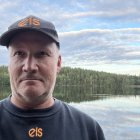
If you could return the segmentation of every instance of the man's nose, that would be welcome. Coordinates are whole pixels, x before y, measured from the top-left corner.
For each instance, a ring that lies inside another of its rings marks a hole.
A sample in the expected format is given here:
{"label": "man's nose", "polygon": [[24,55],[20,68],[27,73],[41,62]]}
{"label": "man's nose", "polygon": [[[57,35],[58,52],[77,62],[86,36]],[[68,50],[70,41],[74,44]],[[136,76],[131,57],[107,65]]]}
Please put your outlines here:
{"label": "man's nose", "polygon": [[38,66],[36,60],[32,57],[28,57],[24,60],[23,71],[26,72],[30,72],[34,73],[38,70]]}

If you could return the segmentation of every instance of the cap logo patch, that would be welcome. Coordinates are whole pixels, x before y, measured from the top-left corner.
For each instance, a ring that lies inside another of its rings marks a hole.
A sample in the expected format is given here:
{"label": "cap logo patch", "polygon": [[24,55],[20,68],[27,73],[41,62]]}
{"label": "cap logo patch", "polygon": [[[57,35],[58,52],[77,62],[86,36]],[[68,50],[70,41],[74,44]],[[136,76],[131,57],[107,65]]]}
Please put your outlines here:
{"label": "cap logo patch", "polygon": [[40,20],[37,19],[32,17],[30,17],[25,19],[24,19],[18,23],[18,27],[23,27],[28,25],[31,26],[40,26]]}

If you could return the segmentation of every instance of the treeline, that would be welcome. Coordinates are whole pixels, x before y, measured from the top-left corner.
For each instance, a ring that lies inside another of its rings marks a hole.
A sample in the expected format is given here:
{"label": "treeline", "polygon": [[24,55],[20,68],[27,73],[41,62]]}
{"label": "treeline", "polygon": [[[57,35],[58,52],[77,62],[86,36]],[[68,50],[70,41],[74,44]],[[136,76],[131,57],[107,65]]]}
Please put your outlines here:
{"label": "treeline", "polygon": [[1,66],[0,69],[0,99],[4,98],[6,96],[10,93],[10,85],[8,71],[6,66]]}
{"label": "treeline", "polygon": [[[61,98],[67,94],[74,94],[73,96],[81,96],[82,93],[85,93],[84,97],[85,96],[92,94],[92,95],[95,94],[115,94],[113,95],[120,94],[133,94],[132,87],[139,87],[140,83],[140,78],[139,76],[121,75],[108,73],[104,72],[100,72],[91,70],[86,70],[78,68],[63,67],[61,71],[57,78],[55,91],[55,95],[59,96],[60,94]],[[6,94],[10,92],[10,87],[8,71],[6,66],[1,66],[0,69],[0,93]],[[1,96],[3,95],[1,94],[0,94]]]}
{"label": "treeline", "polygon": [[[80,101],[84,99],[85,100],[92,100],[104,98],[107,96],[120,95],[134,95],[139,94],[139,90],[132,88],[140,85],[140,78],[139,76],[121,75],[108,73],[104,72],[100,72],[91,70],[86,70],[78,68],[73,68],[65,67],[60,71],[62,72],[58,75],[57,82],[56,81],[57,89],[56,87],[55,92],[57,96],[60,94],[60,98],[64,101],[63,96],[68,98],[67,101],[70,99],[70,100],[74,101],[78,99]],[[63,94],[62,96],[62,93],[65,93],[65,95]]]}
{"label": "treeline", "polygon": [[59,75],[58,76],[57,81],[57,85],[72,85],[81,86],[85,85],[92,86],[96,86],[100,87],[101,86],[108,85],[110,87],[115,85],[117,87],[125,86],[129,86],[140,85],[140,77],[138,76],[127,75],[111,74],[113,73],[100,72],[91,70],[87,70],[79,68],[77,68],[63,67]]}

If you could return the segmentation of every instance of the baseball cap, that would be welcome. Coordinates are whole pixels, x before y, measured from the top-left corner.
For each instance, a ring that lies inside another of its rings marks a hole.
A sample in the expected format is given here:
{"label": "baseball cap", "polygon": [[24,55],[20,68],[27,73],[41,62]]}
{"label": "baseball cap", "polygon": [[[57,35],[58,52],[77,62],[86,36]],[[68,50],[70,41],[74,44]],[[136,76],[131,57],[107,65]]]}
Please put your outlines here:
{"label": "baseball cap", "polygon": [[42,19],[35,16],[31,16],[33,15],[29,16],[23,19],[19,20],[11,25],[11,26],[8,27],[8,31],[4,32],[0,37],[0,45],[7,46],[9,45],[10,41],[16,34],[24,31],[28,31],[31,30],[40,32],[48,36],[55,42],[56,42],[57,46],[59,47],[60,45],[58,35],[54,25],[50,22]]}

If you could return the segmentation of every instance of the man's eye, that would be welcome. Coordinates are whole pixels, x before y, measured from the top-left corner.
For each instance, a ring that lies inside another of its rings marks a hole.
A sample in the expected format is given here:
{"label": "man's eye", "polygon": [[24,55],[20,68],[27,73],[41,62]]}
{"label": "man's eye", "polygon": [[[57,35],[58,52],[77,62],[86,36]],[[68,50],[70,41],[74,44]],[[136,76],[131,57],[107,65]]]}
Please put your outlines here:
{"label": "man's eye", "polygon": [[40,57],[49,56],[47,52],[42,51],[38,53],[37,52],[37,56]]}
{"label": "man's eye", "polygon": [[25,53],[21,51],[16,51],[18,52],[15,52],[14,56],[24,56],[25,54]]}

